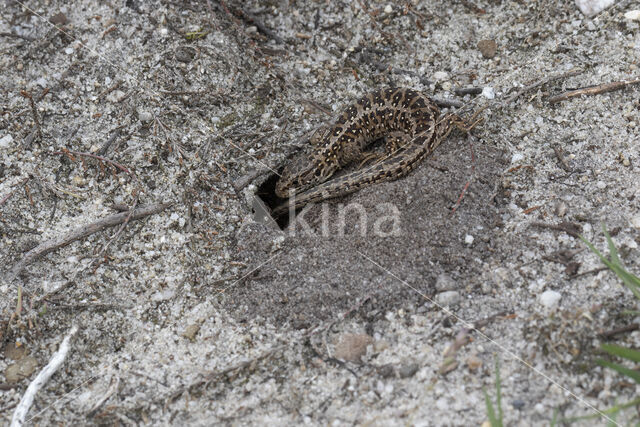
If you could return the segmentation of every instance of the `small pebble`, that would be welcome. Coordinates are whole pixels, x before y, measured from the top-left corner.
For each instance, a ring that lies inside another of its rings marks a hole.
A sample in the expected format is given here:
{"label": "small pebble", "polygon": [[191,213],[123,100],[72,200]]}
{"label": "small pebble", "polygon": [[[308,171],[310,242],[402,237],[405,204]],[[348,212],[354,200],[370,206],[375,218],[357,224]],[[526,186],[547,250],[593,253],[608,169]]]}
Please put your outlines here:
{"label": "small pebble", "polygon": [[144,123],[148,123],[152,121],[153,117],[153,116],[150,112],[141,110],[139,111],[138,112],[138,117],[140,121]]}
{"label": "small pebble", "polygon": [[413,376],[419,369],[419,365],[415,363],[410,364],[399,367],[398,374],[400,378],[408,378]]}
{"label": "small pebble", "polygon": [[525,404],[524,400],[516,399],[512,401],[512,407],[513,405],[514,409],[519,410],[523,408],[524,408]]}
{"label": "small pebble", "polygon": [[388,14],[392,13],[393,9],[391,5],[389,4],[385,7],[384,11],[387,15]]}
{"label": "small pebble", "polygon": [[549,309],[555,308],[558,304],[561,298],[561,294],[555,291],[550,290],[543,292],[540,296],[540,303],[545,307]]}
{"label": "small pebble", "polygon": [[13,142],[13,138],[12,135],[8,134],[1,138],[0,139],[0,148],[8,148],[11,143]]}
{"label": "small pebble", "polygon": [[626,19],[631,20],[637,21],[640,20],[640,10],[632,10],[625,13],[624,16]]}
{"label": "small pebble", "polygon": [[524,155],[520,153],[514,153],[511,160],[511,163],[516,163],[520,161],[524,158]]}
{"label": "small pebble", "polygon": [[449,407],[446,398],[441,398],[437,400],[435,404],[436,408],[437,408],[442,411],[448,411]]}
{"label": "small pebble", "polygon": [[438,292],[448,291],[455,290],[458,288],[457,284],[451,277],[444,273],[442,273],[437,277],[435,287]]}
{"label": "small pebble", "polygon": [[440,293],[436,295],[436,301],[439,305],[453,307],[458,305],[461,299],[459,292],[455,291],[446,291]]}
{"label": "small pebble", "polygon": [[554,207],[554,210],[555,214],[559,217],[564,217],[567,211],[567,206],[565,202],[561,200],[560,200],[558,201],[557,201]]}
{"label": "small pebble", "polygon": [[640,230],[640,215],[636,215],[630,219],[630,224],[636,229]]}
{"label": "small pebble", "polygon": [[482,96],[490,100],[495,98],[495,92],[493,88],[488,86],[486,87],[484,87],[482,91]]}
{"label": "small pebble", "polygon": [[585,15],[589,17],[593,16],[597,14],[606,8],[614,4],[615,0],[574,0],[579,10]]}
{"label": "small pebble", "polygon": [[603,181],[599,181],[596,183],[596,187],[601,190],[606,188],[607,186],[605,182]]}
{"label": "small pebble", "polygon": [[448,79],[449,78],[448,73],[442,71],[438,71],[433,74],[432,78],[437,81],[443,81]]}
{"label": "small pebble", "polygon": [[474,241],[474,237],[471,235],[467,234],[466,236],[465,234],[465,244],[469,245],[473,244]]}

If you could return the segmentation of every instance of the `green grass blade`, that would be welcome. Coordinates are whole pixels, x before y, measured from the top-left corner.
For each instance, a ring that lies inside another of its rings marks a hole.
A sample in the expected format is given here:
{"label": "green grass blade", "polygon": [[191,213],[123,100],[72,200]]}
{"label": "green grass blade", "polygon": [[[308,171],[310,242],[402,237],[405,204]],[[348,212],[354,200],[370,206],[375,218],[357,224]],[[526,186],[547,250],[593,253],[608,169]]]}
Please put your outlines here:
{"label": "green grass blade", "polygon": [[604,224],[602,224],[602,228],[606,238],[610,254],[611,262],[614,264],[621,266],[620,260],[618,255],[617,250]]}
{"label": "green grass blade", "polygon": [[611,415],[609,420],[608,420],[606,425],[609,427],[617,427],[621,424],[618,424],[616,421],[617,416],[619,412],[618,412],[611,414]]}
{"label": "green grass blade", "polygon": [[495,362],[496,376],[496,403],[498,415],[499,426],[502,427],[503,416],[501,400],[501,382],[499,366],[499,360],[497,357]]}
{"label": "green grass blade", "polygon": [[582,236],[580,234],[579,237],[589,248],[592,252],[596,254],[607,267],[615,273],[632,292],[636,298],[640,300],[640,278],[628,272],[621,264],[614,244],[605,228],[603,226],[611,254],[611,260],[607,259],[599,250]]}
{"label": "green grass blade", "polygon": [[[603,414],[609,417],[616,414],[620,411],[640,404],[640,397],[639,397],[620,405],[616,405],[613,407],[605,410],[599,411]],[[590,420],[595,419],[601,416],[600,412],[593,414],[586,415],[560,419],[559,422],[564,423],[570,424],[579,421]]]}
{"label": "green grass blade", "polygon": [[634,380],[635,382],[640,384],[640,372],[630,369],[618,364],[603,360],[597,360],[596,363],[601,366],[609,368],[615,370],[621,374],[626,376]]}
{"label": "green grass blade", "polygon": [[636,362],[640,362],[640,351],[620,346],[613,344],[602,344],[601,347],[602,349],[611,354]]}
{"label": "green grass blade", "polygon": [[559,411],[558,408],[556,408],[553,413],[552,419],[550,423],[550,427],[554,427],[557,425],[558,421],[558,415]]}
{"label": "green grass blade", "polygon": [[489,419],[490,425],[493,427],[497,427],[501,426],[496,416],[496,414],[493,405],[489,396],[485,389],[483,387],[483,391],[485,398],[485,402],[487,411],[487,415]]}

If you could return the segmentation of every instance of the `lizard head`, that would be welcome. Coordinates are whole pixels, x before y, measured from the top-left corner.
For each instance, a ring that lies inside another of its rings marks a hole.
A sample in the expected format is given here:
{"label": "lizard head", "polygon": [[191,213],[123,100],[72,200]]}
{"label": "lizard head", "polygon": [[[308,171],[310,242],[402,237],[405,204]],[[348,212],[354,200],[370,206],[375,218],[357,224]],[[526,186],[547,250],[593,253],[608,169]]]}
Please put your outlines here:
{"label": "lizard head", "polygon": [[308,141],[313,148],[313,151],[309,153],[307,150],[297,154],[286,166],[282,172],[280,178],[276,184],[275,192],[278,197],[284,198],[288,198],[290,191],[299,193],[327,180],[337,169],[337,165],[327,162],[325,150],[324,148],[328,142],[330,135],[329,128],[325,127],[321,127],[315,131]]}
{"label": "lizard head", "polygon": [[332,175],[336,168],[325,162],[316,158],[316,156],[311,156],[300,154],[293,159],[283,170],[280,178],[276,184],[275,192],[278,197],[284,198],[288,198],[291,191],[299,193],[327,180]]}

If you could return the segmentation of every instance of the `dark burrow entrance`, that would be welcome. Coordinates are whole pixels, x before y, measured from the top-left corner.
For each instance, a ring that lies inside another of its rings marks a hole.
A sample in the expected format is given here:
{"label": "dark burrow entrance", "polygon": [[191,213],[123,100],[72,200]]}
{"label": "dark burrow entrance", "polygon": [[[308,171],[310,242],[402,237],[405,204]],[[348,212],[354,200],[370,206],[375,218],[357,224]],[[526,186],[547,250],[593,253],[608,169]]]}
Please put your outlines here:
{"label": "dark burrow entrance", "polygon": [[275,192],[276,184],[284,167],[281,167],[278,171],[278,173],[273,173],[259,186],[254,196],[259,199],[259,203],[254,203],[254,213],[258,222],[264,222],[266,216],[270,216],[280,229],[284,230],[289,225],[289,217],[288,213],[277,217],[272,217],[271,212],[278,206],[286,202],[287,199],[279,197]]}

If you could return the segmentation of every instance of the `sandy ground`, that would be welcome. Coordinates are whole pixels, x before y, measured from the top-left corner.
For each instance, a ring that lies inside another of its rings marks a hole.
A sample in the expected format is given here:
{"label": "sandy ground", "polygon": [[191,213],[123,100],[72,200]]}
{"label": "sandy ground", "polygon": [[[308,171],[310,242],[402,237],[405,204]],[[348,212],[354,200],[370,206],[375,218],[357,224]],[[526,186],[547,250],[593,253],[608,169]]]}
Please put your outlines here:
{"label": "sandy ground", "polygon": [[[640,273],[640,116],[640,86],[552,103],[548,98],[569,89],[639,78],[640,25],[623,14],[640,7],[638,1],[624,1],[592,18],[583,17],[572,2],[411,2],[269,1],[244,4],[209,2],[28,2],[5,0],[0,19],[0,278],[0,424],[6,424],[30,382],[51,357],[73,325],[79,326],[64,364],[39,393],[27,416],[30,424],[162,424],[479,425],[487,420],[483,388],[495,399],[495,360],[499,362],[506,425],[548,425],[552,419],[582,415],[633,399],[639,389],[621,376],[596,366],[602,333],[638,321],[622,311],[637,308],[630,294],[572,232],[580,233],[604,250],[602,223],[611,231],[625,265]],[[486,106],[472,139],[454,132],[422,166],[405,178],[371,187],[339,200],[310,206],[284,231],[254,215],[255,193],[272,185],[274,173],[302,146],[310,133],[362,94],[387,86],[409,86],[460,106],[463,117]],[[96,232],[32,259],[41,244],[118,213],[118,207],[146,206],[173,203],[159,212]],[[606,341],[638,347],[640,331],[611,335]],[[459,95],[456,88],[484,88],[483,94]],[[616,418],[623,423],[638,419],[632,408]],[[450,213],[467,182],[469,186],[456,213]],[[509,101],[525,87],[549,79]]]}

